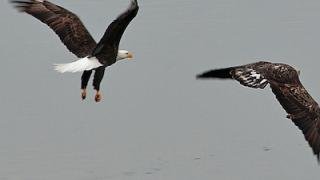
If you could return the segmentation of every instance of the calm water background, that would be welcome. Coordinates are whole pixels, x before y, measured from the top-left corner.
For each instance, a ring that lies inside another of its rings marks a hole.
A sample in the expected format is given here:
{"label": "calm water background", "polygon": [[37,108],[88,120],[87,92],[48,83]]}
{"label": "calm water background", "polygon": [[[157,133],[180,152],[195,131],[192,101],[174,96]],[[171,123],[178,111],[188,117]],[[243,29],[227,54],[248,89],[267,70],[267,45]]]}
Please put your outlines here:
{"label": "calm water background", "polygon": [[[251,0],[178,0],[162,1],[140,0],[141,11],[127,30],[122,40],[121,48],[135,52],[135,61],[119,62],[108,69],[102,84],[104,98],[102,103],[96,104],[93,99],[94,94],[91,85],[87,101],[80,102],[80,74],[59,74],[52,70],[52,63],[73,61],[76,57],[69,53],[52,31],[33,17],[17,13],[6,0],[0,2],[0,33],[1,63],[0,80],[1,84],[0,105],[0,180],[85,180],[126,179],[181,180],[208,179],[231,180],[281,179],[285,180],[316,179],[320,177],[319,167],[301,133],[289,120],[269,89],[259,90],[245,88],[233,81],[196,81],[194,75],[208,69],[242,64],[262,60],[288,63],[301,70],[301,80],[315,99],[319,102],[320,92],[319,70],[320,60],[320,2],[313,0],[271,0],[267,1]],[[79,15],[95,39],[99,40],[108,24],[128,6],[128,0],[103,1],[95,0],[53,0],[57,3],[71,10]]]}

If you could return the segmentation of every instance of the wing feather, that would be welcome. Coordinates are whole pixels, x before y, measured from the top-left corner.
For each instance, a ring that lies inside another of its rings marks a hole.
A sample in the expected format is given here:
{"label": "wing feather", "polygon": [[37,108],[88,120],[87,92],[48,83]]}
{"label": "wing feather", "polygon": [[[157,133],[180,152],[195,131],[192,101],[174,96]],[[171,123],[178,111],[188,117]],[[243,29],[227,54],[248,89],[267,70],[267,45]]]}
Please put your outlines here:
{"label": "wing feather", "polygon": [[263,74],[254,69],[245,67],[244,68],[240,67],[242,68],[235,68],[235,69],[232,73],[233,78],[240,82],[242,85],[253,88],[258,88],[263,89],[267,86],[268,82],[268,81]]}
{"label": "wing feather", "polygon": [[319,122],[320,124],[320,118],[319,114],[320,110],[318,105],[308,93],[305,89],[301,84],[291,85],[279,85],[271,84],[271,88],[277,99],[288,114],[287,118],[290,118],[293,122],[303,133],[305,138],[309,144],[313,151],[313,152],[317,157],[320,163],[320,127]]}
{"label": "wing feather", "polygon": [[[139,9],[139,8],[137,0],[131,0],[131,3],[128,9],[121,14],[109,25],[100,41],[99,42],[93,53],[94,56],[100,53],[104,53],[105,54],[110,53],[114,53],[115,49],[118,49],[119,44],[122,36],[125,30],[129,24],[137,14]],[[111,63],[110,61],[109,64]]]}
{"label": "wing feather", "polygon": [[292,120],[295,125],[301,130],[317,158],[320,164],[320,109],[318,105],[305,89],[301,83],[297,71],[292,67],[285,64],[264,62],[260,62],[239,66],[238,66],[221,69],[211,70],[197,76],[199,78],[217,78],[228,79],[232,78],[238,81],[243,85],[253,88],[263,88],[268,84],[269,84],[278,101],[288,114],[288,118]]}
{"label": "wing feather", "polygon": [[76,55],[77,57],[82,58],[91,54],[96,45],[95,41],[92,37],[79,18],[73,13],[64,8],[50,2],[49,1],[31,0],[19,1],[21,0],[14,0],[10,1],[15,5],[15,7],[21,11],[29,14],[33,16],[42,22],[48,25],[59,37],[68,49],[70,51]]}

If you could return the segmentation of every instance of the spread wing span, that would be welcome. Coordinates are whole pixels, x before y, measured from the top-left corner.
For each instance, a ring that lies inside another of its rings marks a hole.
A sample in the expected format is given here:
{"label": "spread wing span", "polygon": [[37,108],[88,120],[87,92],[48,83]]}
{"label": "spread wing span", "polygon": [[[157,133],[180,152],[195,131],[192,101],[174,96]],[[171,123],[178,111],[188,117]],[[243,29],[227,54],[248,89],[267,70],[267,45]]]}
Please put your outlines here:
{"label": "spread wing span", "polygon": [[45,0],[11,0],[15,7],[21,11],[29,14],[33,16],[49,26],[59,37],[68,49],[78,57],[82,58],[91,54],[96,45],[95,41],[90,34],[81,21],[78,16],[64,8]]}

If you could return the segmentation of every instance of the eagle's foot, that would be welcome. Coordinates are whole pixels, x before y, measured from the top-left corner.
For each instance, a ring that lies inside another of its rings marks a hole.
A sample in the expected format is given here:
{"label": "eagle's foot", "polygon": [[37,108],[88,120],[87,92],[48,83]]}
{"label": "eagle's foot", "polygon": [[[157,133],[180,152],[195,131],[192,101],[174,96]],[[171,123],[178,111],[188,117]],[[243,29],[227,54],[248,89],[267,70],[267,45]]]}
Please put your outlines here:
{"label": "eagle's foot", "polygon": [[102,95],[100,91],[96,91],[95,100],[96,102],[100,102],[102,99]]}
{"label": "eagle's foot", "polygon": [[85,100],[86,98],[87,92],[86,94],[86,89],[81,89],[81,96],[82,100]]}

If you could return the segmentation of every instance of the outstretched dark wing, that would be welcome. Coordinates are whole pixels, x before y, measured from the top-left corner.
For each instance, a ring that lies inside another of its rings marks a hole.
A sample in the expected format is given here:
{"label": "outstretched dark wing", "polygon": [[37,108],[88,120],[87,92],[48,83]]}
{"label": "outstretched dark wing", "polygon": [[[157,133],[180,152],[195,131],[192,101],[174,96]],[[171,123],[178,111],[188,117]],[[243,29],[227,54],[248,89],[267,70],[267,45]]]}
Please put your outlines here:
{"label": "outstretched dark wing", "polygon": [[211,78],[234,79],[240,82],[242,85],[254,88],[263,88],[268,84],[270,84],[272,90],[279,102],[288,114],[288,116],[303,133],[313,152],[317,157],[320,164],[320,109],[318,105],[308,93],[299,80],[298,73],[295,69],[288,65],[284,64],[264,62],[259,62],[257,63],[249,64],[241,66],[232,67],[221,69],[211,70],[197,76],[197,78]]}
{"label": "outstretched dark wing", "polygon": [[[114,54],[116,52],[117,54],[118,47],[122,36],[126,28],[136,15],[137,15],[139,8],[137,0],[131,0],[131,3],[128,9],[119,16],[109,25],[100,41],[99,42],[93,53],[93,57],[94,56],[100,53],[106,54],[110,53]],[[108,62],[108,64],[113,64],[110,62]]]}
{"label": "outstretched dark wing", "polygon": [[305,137],[313,151],[313,152],[317,157],[320,163],[320,118],[319,113],[320,115],[320,110],[318,105],[308,93],[304,87],[300,84],[283,84],[271,83],[271,87],[273,92],[280,103],[285,110],[288,114],[288,118],[292,120],[295,124],[303,133]]}
{"label": "outstretched dark wing", "polygon": [[237,80],[243,85],[255,88],[261,88],[265,87],[264,83],[269,83],[274,94],[279,102],[288,114],[288,116],[303,133],[314,153],[317,157],[320,163],[320,109],[318,105],[314,100],[309,94],[300,82],[298,73],[295,69],[288,65],[284,64],[274,63],[276,64],[268,63],[263,64],[261,61],[260,63],[252,64],[237,68],[233,72],[233,77]]}
{"label": "outstretched dark wing", "polygon": [[70,51],[80,58],[91,54],[96,45],[95,41],[77,16],[71,12],[63,8],[48,1],[42,0],[27,0],[23,1],[17,0],[10,0],[21,12],[25,12],[33,16],[49,26],[59,36],[61,40]]}
{"label": "outstretched dark wing", "polygon": [[250,64],[242,66],[238,66],[226,68],[211,70],[198,75],[197,74],[197,78],[201,79],[208,78],[230,79],[234,79],[240,82],[242,85],[247,86],[253,88],[259,88],[263,89],[268,83],[268,81],[264,74],[264,73],[263,69],[259,69],[260,65],[270,64],[267,62],[257,62],[259,63]]}

